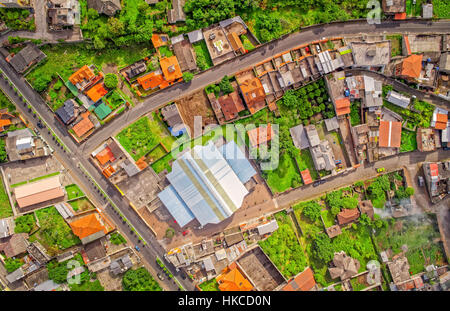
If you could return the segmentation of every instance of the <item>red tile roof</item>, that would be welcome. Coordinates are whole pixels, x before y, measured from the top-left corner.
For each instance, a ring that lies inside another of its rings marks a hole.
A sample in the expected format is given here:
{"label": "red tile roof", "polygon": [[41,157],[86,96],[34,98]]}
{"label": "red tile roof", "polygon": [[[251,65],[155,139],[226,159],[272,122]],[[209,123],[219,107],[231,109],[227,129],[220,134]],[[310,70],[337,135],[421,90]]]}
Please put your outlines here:
{"label": "red tile roof", "polygon": [[348,97],[344,97],[335,100],[336,112],[337,116],[338,116],[351,113],[350,112],[350,101]]}
{"label": "red tile roof", "polygon": [[246,81],[240,85],[241,91],[244,98],[246,104],[248,108],[252,114],[261,108],[265,106],[265,97],[266,97],[264,89],[260,80],[258,77],[256,77]]}
{"label": "red tile roof", "polygon": [[239,95],[236,91],[232,93],[221,97],[218,100],[225,118],[227,121],[233,119],[237,117],[239,112],[245,110],[244,104]]}
{"label": "red tile roof", "polygon": [[432,163],[429,165],[430,171],[430,175],[433,177],[437,177],[439,175],[439,171],[437,163]]}
{"label": "red tile roof", "polygon": [[401,75],[413,78],[419,78],[421,72],[422,66],[422,61],[423,55],[412,54],[412,55],[404,59],[402,63],[401,71]]}
{"label": "red tile roof", "polygon": [[182,73],[176,56],[172,56],[160,59],[160,66],[163,72],[164,77],[167,82],[172,82],[182,77]]}
{"label": "red tile roof", "polygon": [[389,147],[400,148],[401,142],[401,133],[402,129],[401,122],[387,121],[381,120],[379,128],[379,147]]}
{"label": "red tile roof", "polygon": [[310,174],[309,169],[306,169],[300,172],[301,174],[302,179],[305,185],[307,185],[311,183],[312,183],[312,179]]}
{"label": "red tile roof", "polygon": [[314,288],[315,284],[316,284],[314,278],[313,272],[311,268],[307,267],[304,271],[297,275],[295,278],[290,280],[287,285],[283,287],[282,291],[309,291]]}
{"label": "red tile roof", "polygon": [[447,114],[443,114],[437,113],[436,116],[436,122],[434,128],[437,129],[442,130],[446,129],[448,120],[448,116]]}
{"label": "red tile roof", "polygon": [[94,103],[101,99],[102,97],[108,93],[108,91],[104,88],[103,83],[99,83],[95,85],[86,92],[86,94]]}
{"label": "red tile roof", "polygon": [[404,39],[407,51],[407,54],[409,55],[413,54],[411,52],[409,39],[407,35],[404,35],[403,37]]}
{"label": "red tile roof", "polygon": [[109,161],[113,162],[115,159],[114,155],[109,147],[107,147],[104,149],[96,155],[97,160],[99,161],[101,165],[103,165],[107,163]]}
{"label": "red tile roof", "polygon": [[407,16],[405,12],[401,13],[396,13],[394,17],[395,20],[405,20]]}
{"label": "red tile roof", "polygon": [[342,225],[350,223],[359,218],[360,214],[360,212],[356,208],[354,209],[343,209],[337,216],[338,221],[339,225]]}

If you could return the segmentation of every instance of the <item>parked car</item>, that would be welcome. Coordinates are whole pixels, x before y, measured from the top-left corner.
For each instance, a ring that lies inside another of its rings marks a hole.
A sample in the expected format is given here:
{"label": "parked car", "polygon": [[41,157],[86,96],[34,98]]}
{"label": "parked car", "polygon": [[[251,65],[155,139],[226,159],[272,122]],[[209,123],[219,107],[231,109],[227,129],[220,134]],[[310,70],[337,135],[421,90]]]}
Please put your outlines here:
{"label": "parked car", "polygon": [[163,274],[157,273],[158,278],[162,281],[164,280],[164,277],[161,275]]}
{"label": "parked car", "polygon": [[316,181],[313,183],[313,187],[318,187],[316,186],[320,185],[320,181]]}
{"label": "parked car", "polygon": [[424,185],[424,178],[422,176],[418,176],[418,182],[420,187],[423,187]]}
{"label": "parked car", "polygon": [[379,173],[386,171],[385,170],[385,168],[378,168],[377,171]]}
{"label": "parked car", "polygon": [[140,247],[136,245],[135,248],[139,253],[140,251]]}
{"label": "parked car", "polygon": [[41,129],[45,128],[44,127],[42,123],[40,122],[42,121],[38,121],[37,124],[37,126]]}
{"label": "parked car", "polygon": [[321,180],[320,179],[319,184],[323,184],[326,183],[326,180]]}

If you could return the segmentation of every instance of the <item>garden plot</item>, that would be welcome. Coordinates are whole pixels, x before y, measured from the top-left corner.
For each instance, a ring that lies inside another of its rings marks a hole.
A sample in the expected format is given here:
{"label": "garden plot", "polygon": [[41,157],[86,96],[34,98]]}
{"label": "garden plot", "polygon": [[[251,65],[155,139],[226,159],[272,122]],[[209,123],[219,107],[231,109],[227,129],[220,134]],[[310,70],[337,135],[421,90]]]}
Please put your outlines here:
{"label": "garden plot", "polygon": [[52,111],[56,111],[58,109],[63,105],[66,100],[75,98],[70,90],[65,86],[63,81],[58,77],[51,82],[48,91],[45,95],[45,99],[50,107]]}

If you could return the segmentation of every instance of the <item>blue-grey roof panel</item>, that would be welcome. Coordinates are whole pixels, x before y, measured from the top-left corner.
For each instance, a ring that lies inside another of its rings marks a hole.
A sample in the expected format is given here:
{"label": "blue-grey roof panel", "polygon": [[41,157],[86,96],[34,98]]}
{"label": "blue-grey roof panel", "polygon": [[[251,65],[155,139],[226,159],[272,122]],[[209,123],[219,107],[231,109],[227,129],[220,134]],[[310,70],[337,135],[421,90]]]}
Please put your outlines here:
{"label": "blue-grey roof panel", "polygon": [[178,224],[182,227],[194,219],[195,217],[184,202],[177,193],[173,187],[170,185],[163,190],[163,191],[158,194],[158,196],[163,203],[167,208],[172,216],[174,217]]}
{"label": "blue-grey roof panel", "polygon": [[250,180],[252,176],[256,175],[256,172],[242,151],[234,141],[230,141],[222,146],[221,149],[222,154],[226,161],[227,161],[242,183],[245,183]]}

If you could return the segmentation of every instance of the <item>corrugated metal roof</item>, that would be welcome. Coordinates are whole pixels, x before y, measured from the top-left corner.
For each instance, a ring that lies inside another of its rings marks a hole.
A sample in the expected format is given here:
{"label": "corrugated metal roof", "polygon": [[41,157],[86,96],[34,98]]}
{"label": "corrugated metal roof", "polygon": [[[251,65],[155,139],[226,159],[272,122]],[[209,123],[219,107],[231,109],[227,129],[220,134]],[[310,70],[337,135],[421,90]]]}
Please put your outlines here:
{"label": "corrugated metal roof", "polygon": [[248,160],[243,152],[240,148],[234,141],[230,141],[230,142],[221,146],[220,150],[223,156],[228,163],[236,174],[241,182],[244,183],[248,182],[256,173],[256,172]]}
{"label": "corrugated metal roof", "polygon": [[194,219],[195,217],[181,198],[171,184],[158,194],[158,197],[167,208],[172,216],[175,218],[180,227],[184,227],[188,223]]}

